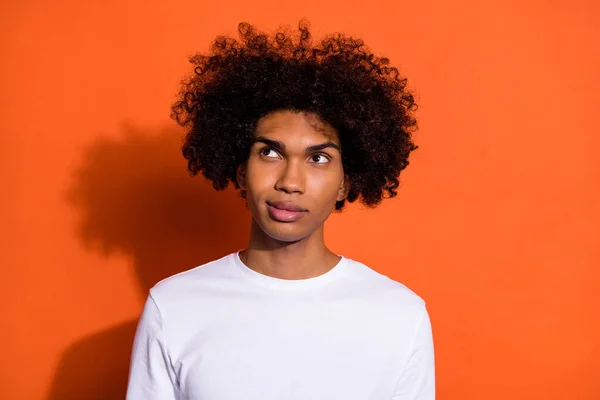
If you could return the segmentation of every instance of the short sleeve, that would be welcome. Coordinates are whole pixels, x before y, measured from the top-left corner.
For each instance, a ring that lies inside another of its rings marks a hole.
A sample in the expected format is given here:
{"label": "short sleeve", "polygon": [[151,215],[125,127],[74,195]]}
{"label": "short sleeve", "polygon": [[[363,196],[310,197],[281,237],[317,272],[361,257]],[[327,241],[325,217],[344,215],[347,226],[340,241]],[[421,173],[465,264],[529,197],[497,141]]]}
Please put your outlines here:
{"label": "short sleeve", "polygon": [[133,345],[126,400],[178,400],[177,380],[166,347],[162,316],[151,294],[146,301],[137,328]]}
{"label": "short sleeve", "polygon": [[392,400],[435,400],[435,375],[434,352],[431,323],[426,307],[424,307],[420,320],[416,327],[408,360],[401,374]]}

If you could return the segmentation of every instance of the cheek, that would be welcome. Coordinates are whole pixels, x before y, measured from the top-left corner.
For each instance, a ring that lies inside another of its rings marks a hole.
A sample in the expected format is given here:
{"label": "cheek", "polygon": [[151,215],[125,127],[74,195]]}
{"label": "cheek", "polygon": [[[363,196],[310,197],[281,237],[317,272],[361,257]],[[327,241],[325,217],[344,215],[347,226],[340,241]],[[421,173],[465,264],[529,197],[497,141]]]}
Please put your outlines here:
{"label": "cheek", "polygon": [[247,191],[256,196],[260,196],[261,193],[273,187],[273,180],[276,179],[273,168],[267,168],[259,163],[253,163],[251,160],[248,164],[246,174],[246,181]]}
{"label": "cheek", "polygon": [[314,174],[308,181],[309,183],[307,187],[307,193],[312,193],[311,196],[321,203],[336,203],[341,178],[338,178],[338,174]]}

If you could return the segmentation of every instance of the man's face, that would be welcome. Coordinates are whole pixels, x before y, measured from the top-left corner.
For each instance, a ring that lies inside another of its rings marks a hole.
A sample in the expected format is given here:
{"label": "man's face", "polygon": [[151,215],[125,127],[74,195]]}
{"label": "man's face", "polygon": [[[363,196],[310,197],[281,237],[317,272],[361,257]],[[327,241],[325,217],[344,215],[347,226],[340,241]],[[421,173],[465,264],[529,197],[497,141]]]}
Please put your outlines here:
{"label": "man's face", "polygon": [[322,227],[325,221],[334,209],[336,201],[343,200],[347,194],[348,182],[344,180],[339,138],[334,128],[322,122],[315,115],[285,111],[276,111],[258,120],[254,140],[247,163],[238,167],[238,182],[241,188],[246,190],[247,203],[254,220],[268,236],[278,241],[291,242],[303,239]]}

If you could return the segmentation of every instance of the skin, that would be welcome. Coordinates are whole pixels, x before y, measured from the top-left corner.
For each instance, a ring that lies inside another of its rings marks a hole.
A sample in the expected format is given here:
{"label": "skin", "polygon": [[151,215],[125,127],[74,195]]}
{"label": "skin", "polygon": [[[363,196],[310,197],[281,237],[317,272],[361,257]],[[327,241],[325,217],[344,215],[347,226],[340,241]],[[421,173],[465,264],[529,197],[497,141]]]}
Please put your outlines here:
{"label": "skin", "polygon": [[[318,276],[330,270],[338,263],[340,258],[326,247],[324,240],[324,223],[335,208],[335,203],[346,198],[349,188],[349,179],[344,174],[339,136],[333,127],[311,114],[283,110],[271,113],[259,120],[255,132],[255,141],[251,147],[248,161],[237,168],[237,181],[241,189],[246,190],[246,201],[252,216],[251,230],[248,245],[240,254],[241,261],[250,268],[265,275],[282,279],[305,279]],[[280,222],[270,216],[268,203],[289,200],[306,211],[297,222]]]}

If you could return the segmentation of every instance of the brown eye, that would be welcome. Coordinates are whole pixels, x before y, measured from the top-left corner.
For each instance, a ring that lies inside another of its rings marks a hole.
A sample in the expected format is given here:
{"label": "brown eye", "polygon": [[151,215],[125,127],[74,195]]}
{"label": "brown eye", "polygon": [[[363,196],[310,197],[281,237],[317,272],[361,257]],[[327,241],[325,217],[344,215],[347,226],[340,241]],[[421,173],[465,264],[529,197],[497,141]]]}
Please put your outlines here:
{"label": "brown eye", "polygon": [[277,158],[278,156],[277,152],[274,149],[266,147],[262,149],[259,152],[260,155],[269,158]]}
{"label": "brown eye", "polygon": [[323,164],[329,162],[329,158],[324,154],[322,153],[319,153],[312,155],[310,158],[312,162],[319,164]]}

